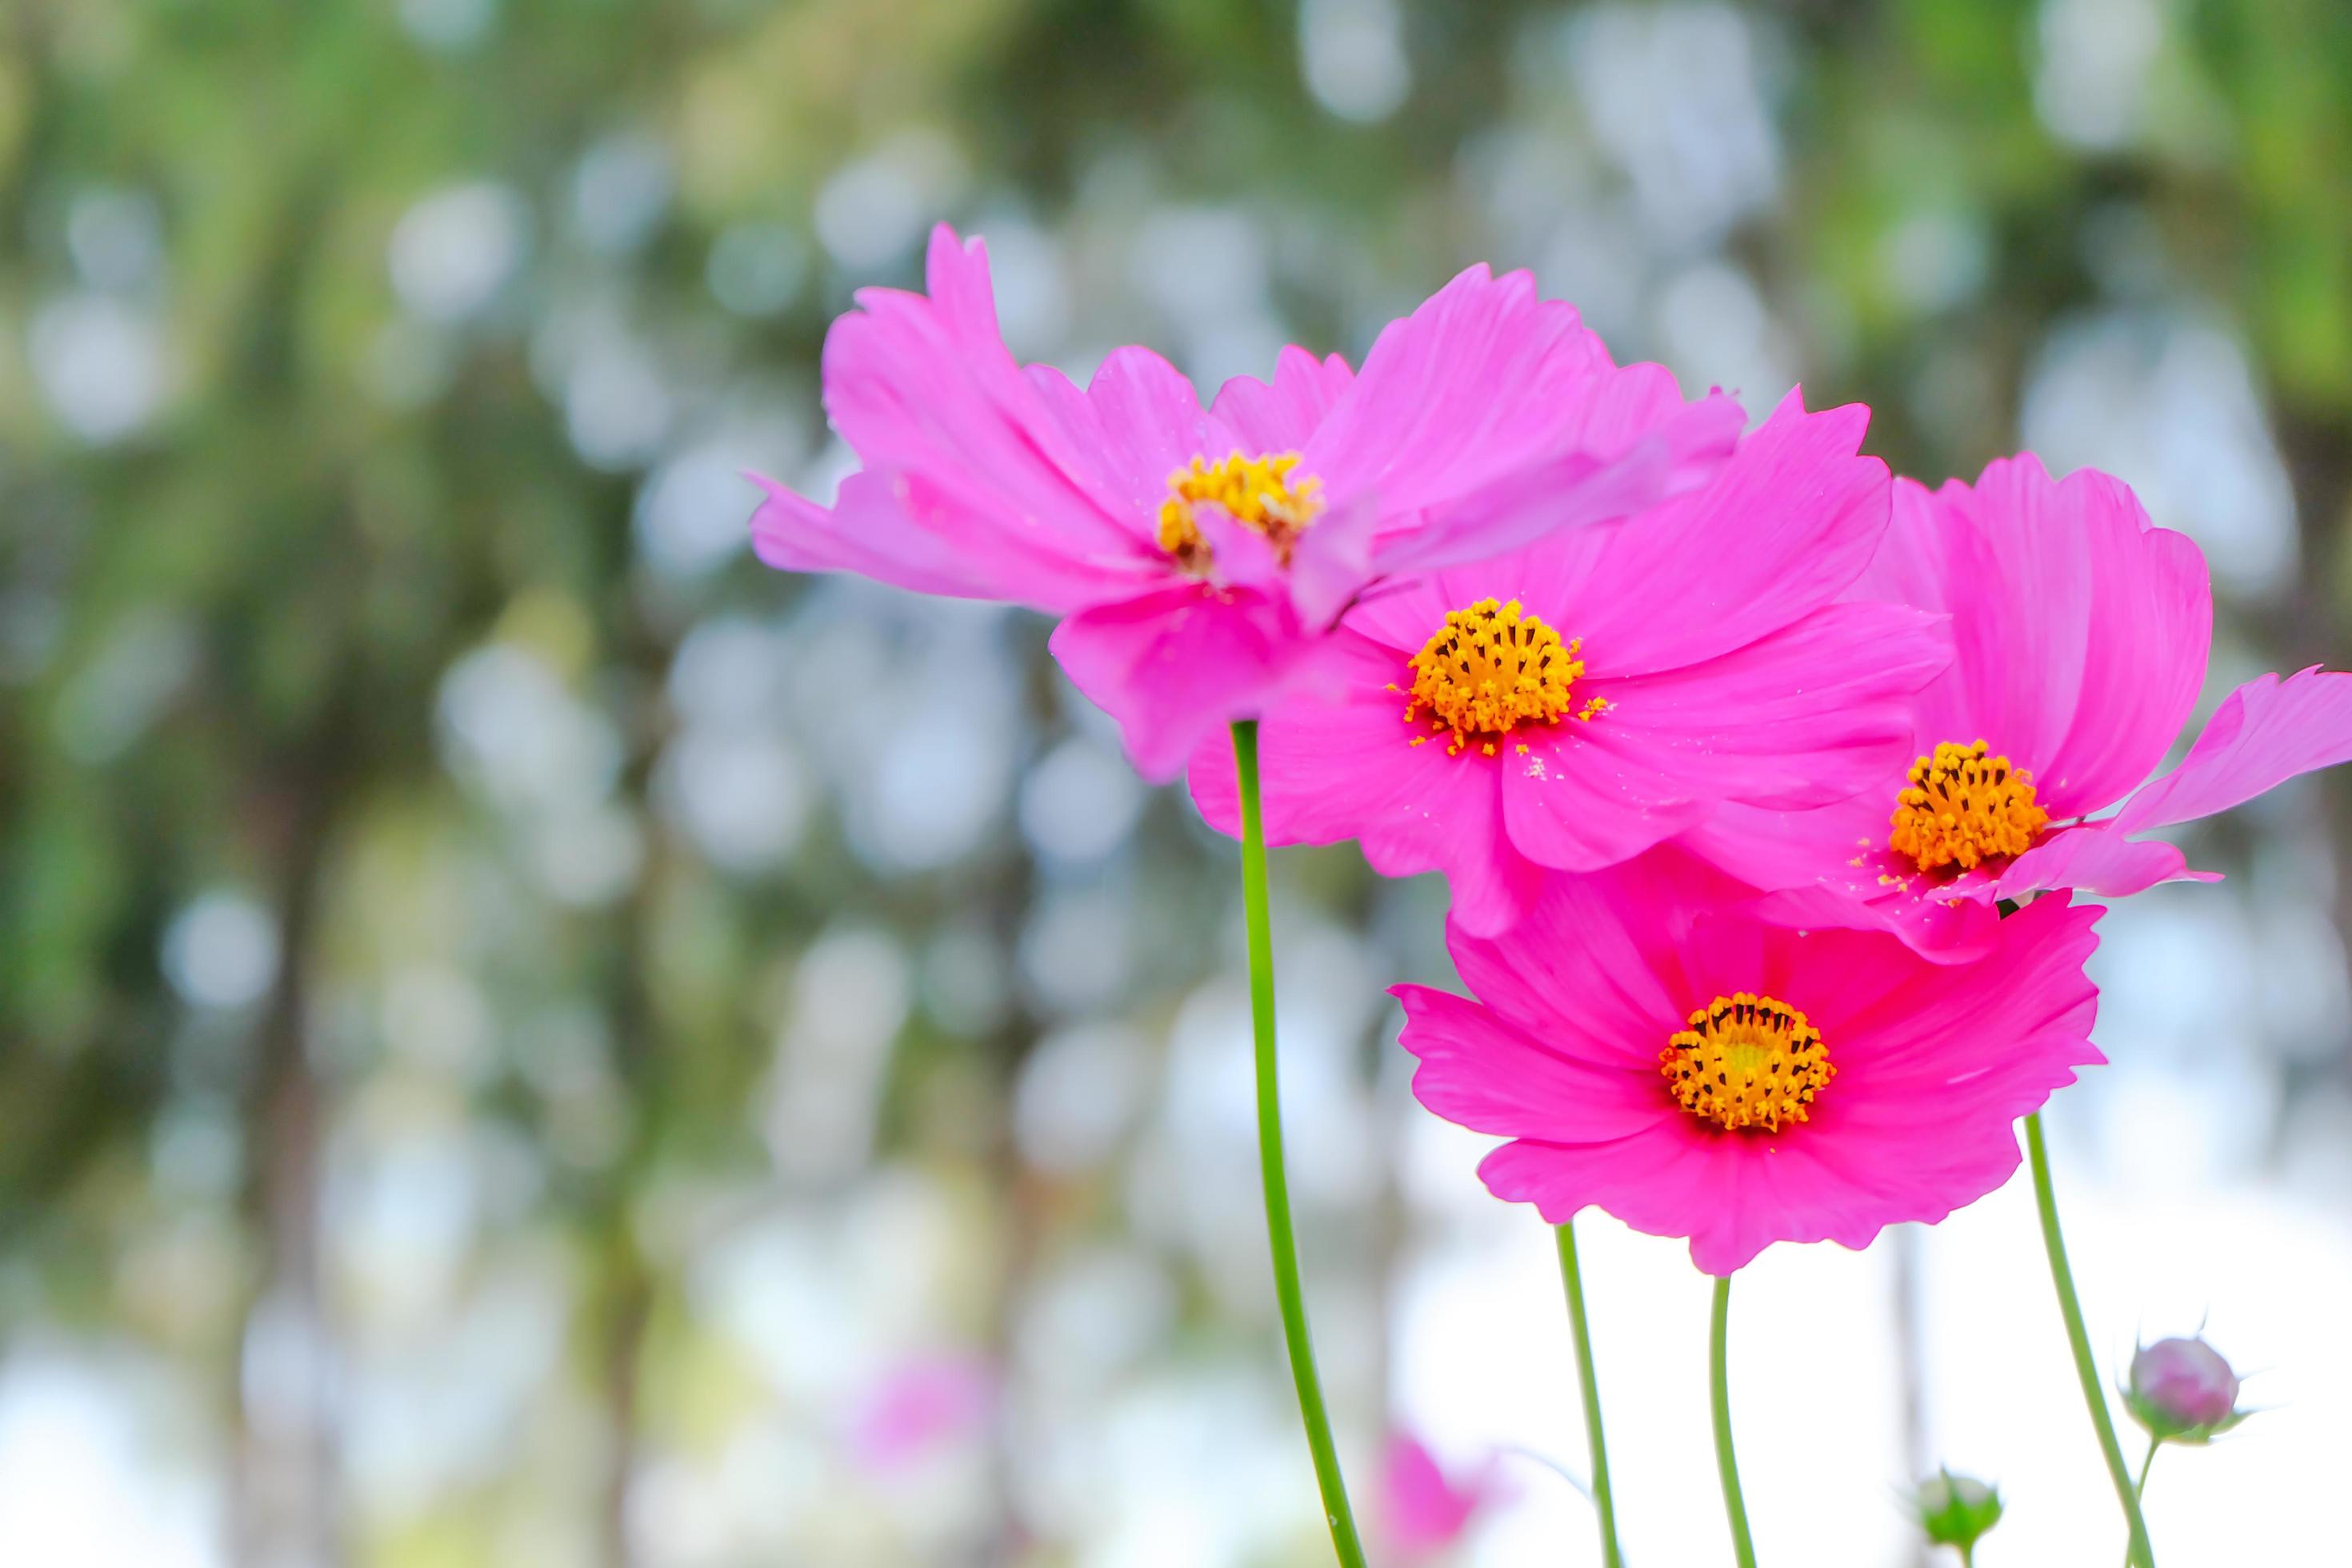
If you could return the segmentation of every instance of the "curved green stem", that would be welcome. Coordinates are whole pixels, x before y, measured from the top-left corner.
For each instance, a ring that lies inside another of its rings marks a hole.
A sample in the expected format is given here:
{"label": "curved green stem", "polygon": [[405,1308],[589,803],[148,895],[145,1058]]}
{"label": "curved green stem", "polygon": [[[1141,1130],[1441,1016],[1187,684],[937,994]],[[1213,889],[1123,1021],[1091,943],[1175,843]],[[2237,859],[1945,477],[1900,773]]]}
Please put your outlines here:
{"label": "curved green stem", "polygon": [[1578,1257],[1570,1223],[1556,1226],[1558,1249],[1576,1353],[1590,1456],[1591,1496],[1598,1514],[1605,1568],[1622,1568],[1622,1560],[1617,1539],[1602,1419]]}
{"label": "curved green stem", "polygon": [[2024,1128],[2042,1237],[2082,1392],[2108,1469],[2126,1518],[2129,1537],[2126,1562],[2136,1568],[2155,1568],[2155,1562],[2132,1477],[2122,1454],[2094,1357],[2067,1258],[2055,1205],[2043,1131],[2038,1112],[2025,1117]]}
{"label": "curved green stem", "polygon": [[1365,1559],[1348,1500],[1312,1351],[1305,1312],[1286,1184],[1279,1104],[1265,851],[1262,826],[1255,721],[1243,721],[1231,726],[1239,787],[1244,912],[1249,961],[1262,1182],[1278,1304],[1288,1356],[1335,1553],[1344,1568],[1364,1568]]}
{"label": "curved green stem", "polygon": [[1738,1568],[1756,1568],[1756,1558],[1737,1468],[1729,1408],[1727,1368],[1727,1327],[1731,1278],[1726,1276],[1716,1280],[1710,1339],[1710,1374],[1714,1431],[1719,1477]]}

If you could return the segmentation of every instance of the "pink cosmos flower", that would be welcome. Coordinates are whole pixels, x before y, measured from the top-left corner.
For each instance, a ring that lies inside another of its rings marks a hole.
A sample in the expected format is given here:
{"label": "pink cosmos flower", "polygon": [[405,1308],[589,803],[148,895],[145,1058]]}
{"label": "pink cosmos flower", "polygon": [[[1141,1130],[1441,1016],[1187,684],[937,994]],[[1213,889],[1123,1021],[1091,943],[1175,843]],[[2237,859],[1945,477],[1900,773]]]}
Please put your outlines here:
{"label": "pink cosmos flower", "polygon": [[1402,1044],[1420,1060],[1413,1092],[1430,1110],[1474,1130],[1511,1139],[1484,1160],[1479,1173],[1496,1196],[1531,1203],[1554,1225],[1593,1205],[1648,1235],[1687,1237],[1699,1268],[1726,1276],[1772,1243],[1830,1240],[1860,1249],[1890,1223],[1936,1221],[2001,1185],[2021,1160],[2011,1124],[2101,1056],[2089,1040],[2097,992],[2083,972],[2101,909],[2042,899],[2000,924],[1990,951],[1976,962],[1937,964],[1884,931],[1798,930],[1762,920],[1736,903],[1743,889],[1670,847],[1604,874],[1550,879],[1529,915],[1500,940],[1449,929],[1449,950],[1477,1002],[1415,984],[1394,988],[1407,1012]]}
{"label": "pink cosmos flower", "polygon": [[1383,1454],[1378,1493],[1387,1545],[1405,1562],[1420,1562],[1445,1550],[1464,1536],[1478,1510],[1496,1495],[1501,1488],[1491,1460],[1463,1481],[1449,1477],[1422,1443],[1406,1433],[1392,1434]]}
{"label": "pink cosmos flower", "polygon": [[[1437,572],[1368,595],[1345,616],[1333,641],[1331,685],[1292,691],[1267,710],[1259,735],[1269,843],[1359,841],[1373,868],[1391,876],[1444,870],[1461,928],[1482,936],[1507,929],[1524,910],[1549,868],[1580,872],[1611,866],[1706,821],[1726,801],[1783,811],[1843,800],[1898,769],[1912,749],[1909,696],[1951,658],[1939,616],[1895,603],[1835,603],[1876,553],[1887,524],[1889,480],[1883,463],[1856,454],[1869,416],[1858,405],[1809,414],[1794,392],[1708,484],[1607,529],[1556,533],[1496,561]],[[1218,736],[1196,752],[1189,775],[1194,798],[1213,826],[1236,832],[1236,793],[1230,737]]]}
{"label": "pink cosmos flower", "polygon": [[946,1353],[913,1357],[891,1369],[860,1403],[848,1435],[850,1450],[866,1468],[879,1475],[902,1469],[940,1447],[981,1427],[994,1407],[999,1383],[993,1367],[974,1355]]}
{"label": "pink cosmos flower", "polygon": [[927,295],[868,289],[829,333],[823,364],[828,416],[862,463],[828,510],[755,475],[769,495],[752,521],[761,559],[791,571],[849,570],[918,591],[1013,602],[1064,616],[1052,648],[1077,687],[1119,721],[1136,765],[1153,778],[1171,777],[1205,734],[1311,670],[1313,648],[1338,613],[1376,578],[1498,554],[1557,527],[1619,516],[1702,479],[1727,457],[1742,419],[1736,404],[1717,395],[1686,405],[1661,366],[1617,366],[1568,304],[1538,300],[1530,277],[1471,268],[1380,335],[1359,375],[1342,359],[1285,349],[1270,384],[1237,377],[1204,410],[1190,382],[1149,349],[1115,350],[1083,391],[1051,367],[1019,364],[1001,342],[984,248],[940,226],[929,247]]}
{"label": "pink cosmos flower", "polygon": [[1853,593],[1949,613],[1957,657],[1911,703],[1919,742],[1913,766],[1843,805],[1801,814],[1737,807],[1701,826],[1685,842],[1757,887],[1782,889],[1771,904],[1795,921],[1885,926],[1927,951],[1967,954],[1987,944],[1997,902],[2063,888],[2121,897],[2169,879],[2216,879],[2188,868],[2179,847],[2140,835],[2232,807],[2300,773],[2352,759],[2352,676],[2308,669],[2286,679],[2265,674],[2228,695],[2178,768],[2147,783],[2195,706],[2206,672],[2212,610],[2205,561],[2187,536],[2154,526],[2126,485],[2090,469],[2055,481],[2031,454],[1989,465],[1974,489],[1954,480],[1937,491],[1899,480],[1885,548]]}

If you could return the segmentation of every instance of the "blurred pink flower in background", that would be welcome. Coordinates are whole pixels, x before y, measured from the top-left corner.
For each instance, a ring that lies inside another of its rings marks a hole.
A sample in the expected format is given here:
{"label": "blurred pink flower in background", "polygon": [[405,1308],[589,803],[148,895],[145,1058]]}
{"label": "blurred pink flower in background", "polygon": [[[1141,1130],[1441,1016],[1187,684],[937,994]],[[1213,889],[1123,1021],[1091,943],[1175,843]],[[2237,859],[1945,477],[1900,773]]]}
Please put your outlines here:
{"label": "blurred pink flower in background", "polygon": [[1491,1458],[1465,1479],[1450,1478],[1425,1447],[1409,1433],[1392,1433],[1383,1451],[1378,1495],[1383,1533],[1390,1549],[1410,1562],[1432,1558],[1460,1540],[1479,1510],[1503,1494],[1503,1487]]}
{"label": "blurred pink flower in background", "polygon": [[[1895,603],[1837,603],[1878,551],[1888,522],[1889,479],[1883,462],[1858,455],[1869,412],[1858,405],[1810,414],[1793,392],[1710,483],[1607,529],[1557,533],[1510,555],[1385,587],[1349,613],[1335,640],[1336,690],[1299,689],[1269,711],[1261,732],[1267,837],[1274,844],[1359,839],[1372,867],[1391,877],[1444,869],[1460,929],[1485,936],[1508,928],[1541,888],[1546,868],[1585,872],[1618,863],[1709,818],[1725,800],[1786,809],[1843,801],[1901,766],[1913,748],[1909,696],[1951,659],[1940,617]],[[1239,830],[1231,739],[1214,736],[1192,759],[1190,786],[1207,820],[1229,835]]]}
{"label": "blurred pink flower in background", "polygon": [[984,247],[940,226],[930,240],[927,295],[869,288],[827,337],[824,376],[829,418],[863,463],[828,510],[772,480],[751,526],[761,559],[787,571],[852,571],[920,592],[1009,601],[1067,617],[1054,636],[1053,652],[1078,688],[1118,720],[1138,768],[1164,780],[1218,724],[1251,715],[1291,681],[1312,675],[1310,654],[1340,611],[1377,577],[1489,557],[1558,528],[1623,515],[1704,479],[1729,455],[1742,419],[1737,404],[1717,395],[1687,403],[1662,366],[1618,366],[1569,304],[1538,300],[1531,277],[1470,268],[1378,337],[1359,375],[1342,359],[1285,349],[1271,384],[1236,377],[1205,411],[1189,381],[1148,348],[1115,349],[1083,390],[1049,366],[1021,366],[1001,341]]}
{"label": "blurred pink flower in background", "polygon": [[1853,594],[1950,614],[1956,658],[1911,701],[1920,754],[1911,769],[1841,805],[1805,813],[1735,806],[1697,828],[1684,842],[1739,878],[1782,892],[1772,904],[1801,923],[1865,924],[1896,930],[1924,951],[1965,954],[1984,949],[1997,902],[2063,888],[2120,897],[2171,879],[2214,879],[2189,869],[2178,847],[2136,835],[2223,811],[2305,772],[2352,759],[2352,676],[2317,671],[2263,676],[2230,693],[2178,768],[2148,783],[2195,708],[2206,675],[2213,608],[2204,557],[2187,536],[2154,526],[2128,486],[2091,469],[2054,480],[2031,454],[1990,464],[1973,488],[1954,480],[1937,491],[1900,479],[1885,546]]}
{"label": "blurred pink flower in background", "polygon": [[2001,1185],[2021,1162],[2012,1123],[2102,1057],[2088,1038],[2098,996],[2084,971],[2102,910],[2042,899],[2000,925],[1989,954],[1972,963],[1934,963],[1885,932],[1791,930],[1726,903],[1738,889],[1682,852],[1665,848],[1608,872],[1551,879],[1526,920],[1499,940],[1449,928],[1449,950],[1477,1002],[1417,984],[1394,987],[1408,1018],[1401,1041],[1420,1061],[1412,1089],[1426,1108],[1469,1129],[1512,1139],[1483,1160],[1478,1173],[1497,1197],[1532,1203],[1551,1225],[1597,1205],[1644,1234],[1690,1237],[1693,1262],[1710,1274],[1729,1274],[1773,1242],[1832,1240],[1859,1249],[1896,1221],[1935,1222]]}
{"label": "blurred pink flower in background", "polygon": [[867,1393],[853,1416],[847,1436],[849,1452],[861,1467],[875,1474],[888,1474],[914,1465],[937,1449],[976,1432],[990,1419],[999,1396],[1001,1379],[992,1363],[975,1355],[947,1352],[915,1357],[895,1366]]}

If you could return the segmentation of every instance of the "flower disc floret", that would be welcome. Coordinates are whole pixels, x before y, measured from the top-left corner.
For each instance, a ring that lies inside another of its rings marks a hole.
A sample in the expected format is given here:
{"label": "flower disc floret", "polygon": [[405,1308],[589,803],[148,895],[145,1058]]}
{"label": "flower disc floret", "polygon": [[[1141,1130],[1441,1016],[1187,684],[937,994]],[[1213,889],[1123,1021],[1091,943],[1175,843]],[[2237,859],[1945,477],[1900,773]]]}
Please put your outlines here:
{"label": "flower disc floret", "polygon": [[[1450,731],[1448,755],[1475,744],[1486,755],[1496,755],[1499,742],[1522,725],[1556,724],[1570,710],[1572,684],[1584,671],[1580,639],[1564,643],[1557,631],[1524,609],[1517,598],[1503,604],[1490,597],[1450,613],[1408,665],[1413,676],[1405,718],[1431,732],[1414,737],[1414,745]],[[1608,705],[1595,697],[1575,714],[1587,721]]]}
{"label": "flower disc floret", "polygon": [[1758,1125],[1776,1133],[1784,1124],[1804,1122],[1817,1093],[1836,1075],[1821,1036],[1801,1012],[1770,996],[1742,991],[1727,996],[1718,994],[1710,1005],[1689,1015],[1689,1027],[1672,1036],[1659,1060],[1677,1102],[1692,1114],[1733,1132]]}
{"label": "flower disc floret", "polygon": [[1939,742],[1931,756],[1920,756],[1913,764],[1891,820],[1890,848],[1912,859],[1921,872],[1972,869],[1984,862],[2018,856],[2030,848],[2050,816],[2037,802],[2031,773],[2013,767],[2007,755],[1990,755],[1985,739],[1968,744]]}
{"label": "flower disc floret", "polygon": [[1161,549],[1189,570],[1206,570],[1212,551],[1197,522],[1193,509],[1202,502],[1216,503],[1239,523],[1265,537],[1285,566],[1297,542],[1323,509],[1319,479],[1294,473],[1302,458],[1296,451],[1251,457],[1236,449],[1214,463],[1201,456],[1169,476],[1169,495],[1160,507],[1157,537]]}

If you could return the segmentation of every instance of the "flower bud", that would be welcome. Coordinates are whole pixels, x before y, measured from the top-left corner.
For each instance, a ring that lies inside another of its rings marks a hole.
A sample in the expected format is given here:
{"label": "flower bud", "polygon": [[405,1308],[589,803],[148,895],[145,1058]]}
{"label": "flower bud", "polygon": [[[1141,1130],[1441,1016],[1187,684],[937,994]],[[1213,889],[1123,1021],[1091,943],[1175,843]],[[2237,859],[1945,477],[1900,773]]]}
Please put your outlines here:
{"label": "flower bud", "polygon": [[2167,1338],[2136,1352],[2124,1397],[2134,1417],[2157,1439],[2201,1444],[2239,1423],[2245,1415],[2236,1408],[2241,1382],[2225,1359],[2200,1338]]}
{"label": "flower bud", "polygon": [[1946,1469],[1920,1483],[1913,1500],[1920,1522],[1931,1544],[1955,1546],[1966,1553],[1971,1552],[1978,1540],[1997,1523],[2004,1510],[1996,1489],[1986,1483]]}

